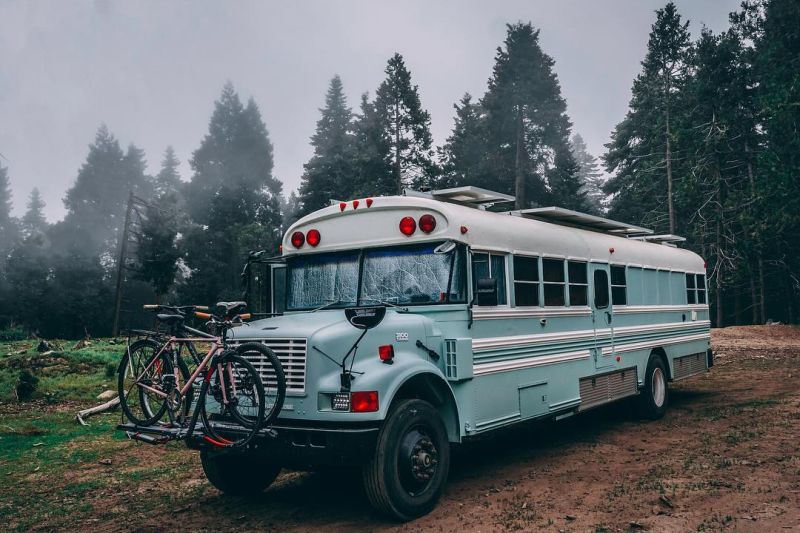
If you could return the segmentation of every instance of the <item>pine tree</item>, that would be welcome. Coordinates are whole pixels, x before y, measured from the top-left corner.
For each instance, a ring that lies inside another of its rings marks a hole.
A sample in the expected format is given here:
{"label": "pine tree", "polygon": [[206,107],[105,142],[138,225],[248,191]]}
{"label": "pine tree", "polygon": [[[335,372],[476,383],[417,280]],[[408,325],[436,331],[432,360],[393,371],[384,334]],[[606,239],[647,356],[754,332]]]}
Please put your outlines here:
{"label": "pine tree", "polygon": [[38,233],[42,233],[47,229],[48,225],[43,212],[45,204],[38,188],[34,187],[31,191],[27,205],[27,210],[22,219],[22,225],[26,238]]}
{"label": "pine tree", "polygon": [[487,93],[482,100],[487,122],[487,155],[488,172],[497,183],[496,190],[516,195],[516,208],[525,208],[532,204],[542,204],[554,198],[570,207],[580,207],[585,203],[579,191],[580,185],[575,177],[576,166],[570,152],[568,139],[571,125],[566,114],[566,103],[562,97],[557,77],[553,71],[554,60],[542,51],[539,42],[539,33],[529,22],[509,25],[504,47],[498,48],[493,71]]}
{"label": "pine tree", "polygon": [[161,164],[161,168],[154,181],[154,194],[155,198],[159,199],[171,196],[177,198],[181,185],[179,169],[180,162],[177,157],[172,146],[167,146]]}
{"label": "pine tree", "polygon": [[[652,27],[642,71],[634,81],[629,111],[626,117],[615,129],[604,160],[608,171],[615,174],[606,184],[606,192],[615,195],[611,203],[611,211],[614,218],[653,225],[675,234],[676,224],[674,204],[674,190],[675,166],[677,158],[674,143],[674,122],[680,115],[680,93],[688,74],[687,55],[690,49],[689,21],[683,23],[674,4],[670,2],[662,9],[656,11],[656,21]],[[666,223],[658,216],[666,214]]]}
{"label": "pine tree", "polygon": [[606,196],[602,189],[605,182],[604,176],[599,167],[597,159],[589,152],[584,140],[579,134],[574,134],[570,140],[570,144],[572,155],[578,166],[577,175],[582,187],[582,191],[585,195],[590,212],[598,215],[603,213],[605,209]]}
{"label": "pine tree", "polygon": [[162,296],[168,292],[173,285],[177,271],[177,262],[180,257],[176,241],[178,232],[178,227],[176,213],[165,210],[156,205],[151,205],[147,207],[136,238],[136,259],[137,267],[135,277],[150,284],[156,296],[156,302],[160,302]]}
{"label": "pine tree", "polygon": [[353,160],[354,142],[352,131],[352,110],[348,107],[340,77],[337,75],[331,80],[326,96],[325,108],[320,109],[321,116],[317,123],[315,133],[310,140],[315,152],[312,157],[304,166],[304,172],[299,192],[300,210],[298,214],[302,216],[328,205],[331,199],[348,199],[353,188],[354,168]]}
{"label": "pine tree", "polygon": [[393,173],[391,145],[388,135],[381,125],[374,104],[369,101],[368,93],[364,93],[361,98],[360,113],[355,117],[354,128],[354,155],[355,173],[353,181],[351,197],[377,196],[395,194],[396,190],[396,181]]}
{"label": "pine tree", "polygon": [[763,235],[771,240],[764,243],[765,251],[771,258],[773,272],[783,281],[771,284],[772,297],[776,302],[771,311],[768,305],[766,311],[782,315],[786,320],[796,321],[800,312],[800,253],[797,248],[797,236],[800,231],[800,138],[797,131],[800,120],[800,85],[797,73],[800,54],[800,4],[794,0],[771,0],[763,6],[763,19],[759,24],[755,45],[754,69],[757,82],[757,104],[761,110],[765,149],[758,155],[764,186],[760,188],[761,199],[760,204],[761,217],[768,220]]}
{"label": "pine tree", "polygon": [[[394,192],[399,195],[406,186],[418,187],[430,185],[435,177],[432,162],[432,137],[430,131],[430,115],[421,105],[417,85],[412,85],[411,75],[405,65],[404,59],[398,52],[388,62],[385,71],[387,77],[378,87],[374,105],[378,122],[390,146]],[[386,193],[390,191],[382,190],[378,193]]]}
{"label": "pine tree", "polygon": [[59,242],[65,248],[79,248],[89,255],[105,250],[113,250],[115,240],[123,223],[127,202],[130,192],[141,195],[150,192],[150,186],[144,173],[145,166],[143,152],[134,146],[129,146],[127,153],[123,152],[116,138],[111,134],[106,126],[102,125],[98,130],[95,141],[89,148],[89,153],[79,172],[74,185],[68,190],[64,201],[67,212],[63,224],[59,224]]}
{"label": "pine tree", "polygon": [[273,177],[273,148],[257,105],[251,98],[245,107],[230,82],[224,87],[210,120],[209,129],[200,146],[193,154],[190,163],[194,172],[191,182],[186,186],[187,208],[193,219],[200,223],[207,223],[212,200],[221,189],[246,191],[241,201],[258,210],[262,221],[274,223],[276,227],[281,223],[277,196],[281,193],[282,184]]}
{"label": "pine tree", "polygon": [[485,187],[492,187],[483,172],[484,158],[486,149],[485,126],[481,105],[472,101],[472,97],[469,93],[465,93],[457,104],[453,106],[456,112],[454,126],[451,134],[440,151],[440,158],[442,162],[442,173],[437,186],[443,188],[471,185]]}
{"label": "pine tree", "polygon": [[8,169],[0,165],[0,291],[2,291],[3,277],[6,262],[8,255],[19,239],[19,228],[18,221],[12,215],[12,195],[7,170]]}

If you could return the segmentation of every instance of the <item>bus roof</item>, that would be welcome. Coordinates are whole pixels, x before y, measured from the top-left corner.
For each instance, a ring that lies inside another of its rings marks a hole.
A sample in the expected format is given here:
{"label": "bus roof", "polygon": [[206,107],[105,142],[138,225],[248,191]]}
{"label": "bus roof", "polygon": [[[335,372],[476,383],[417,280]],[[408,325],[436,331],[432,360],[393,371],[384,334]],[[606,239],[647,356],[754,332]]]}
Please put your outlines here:
{"label": "bus roof", "polygon": [[[340,202],[312,213],[295,222],[283,236],[283,256],[431,241],[453,240],[467,244],[476,250],[535,255],[546,257],[626,264],[639,267],[705,273],[705,264],[702,258],[691,251],[641,239],[633,239],[609,233],[551,222],[539,217],[519,216],[525,212],[515,211],[496,213],[461,204],[438,200],[430,196],[415,195],[376,197]],[[419,227],[419,218],[426,214],[432,215],[437,223],[434,230],[427,234],[418,227],[410,236],[403,235],[398,227],[402,218],[411,216]],[[300,231],[305,236],[312,228],[320,232],[320,241],[315,247],[305,242],[298,248],[292,245],[292,234]]]}

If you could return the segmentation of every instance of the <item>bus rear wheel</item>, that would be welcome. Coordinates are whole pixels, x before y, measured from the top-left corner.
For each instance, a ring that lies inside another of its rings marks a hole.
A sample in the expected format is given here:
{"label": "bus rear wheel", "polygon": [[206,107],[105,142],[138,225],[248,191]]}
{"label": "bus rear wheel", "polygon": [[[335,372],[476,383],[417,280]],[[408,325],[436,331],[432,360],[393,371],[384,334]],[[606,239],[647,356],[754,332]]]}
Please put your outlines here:
{"label": "bus rear wheel", "polygon": [[447,479],[450,462],[450,448],[444,423],[435,408],[427,402],[420,400],[402,400],[391,411],[384,423],[373,456],[363,469],[363,481],[366,494],[373,507],[390,517],[403,521],[407,521],[429,513],[436,505],[443,491]]}
{"label": "bus rear wheel", "polygon": [[639,397],[639,414],[644,418],[655,420],[662,418],[666,411],[669,398],[669,393],[667,379],[667,372],[662,358],[653,352],[650,356],[645,374],[644,386]]}
{"label": "bus rear wheel", "polygon": [[204,450],[200,454],[203,469],[208,481],[216,488],[226,494],[236,496],[251,496],[260,493],[275,481],[282,468],[279,464],[263,453],[222,453]]}

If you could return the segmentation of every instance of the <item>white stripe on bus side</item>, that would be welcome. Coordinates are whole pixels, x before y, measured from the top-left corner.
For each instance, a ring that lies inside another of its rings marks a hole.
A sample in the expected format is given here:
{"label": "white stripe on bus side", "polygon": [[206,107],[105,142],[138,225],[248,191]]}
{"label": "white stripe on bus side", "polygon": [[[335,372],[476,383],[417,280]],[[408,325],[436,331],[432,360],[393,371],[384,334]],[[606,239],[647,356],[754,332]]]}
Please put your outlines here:
{"label": "white stripe on bus side", "polygon": [[[587,340],[593,340],[595,336],[599,339],[611,338],[611,332],[610,328],[596,330],[586,330],[500,337],[473,338],[472,342],[473,352],[479,352],[488,351],[500,348],[516,347],[548,343]],[[615,338],[638,333],[659,333],[689,329],[705,328],[710,327],[710,321],[701,321],[657,324],[630,326],[615,328],[614,333]]]}

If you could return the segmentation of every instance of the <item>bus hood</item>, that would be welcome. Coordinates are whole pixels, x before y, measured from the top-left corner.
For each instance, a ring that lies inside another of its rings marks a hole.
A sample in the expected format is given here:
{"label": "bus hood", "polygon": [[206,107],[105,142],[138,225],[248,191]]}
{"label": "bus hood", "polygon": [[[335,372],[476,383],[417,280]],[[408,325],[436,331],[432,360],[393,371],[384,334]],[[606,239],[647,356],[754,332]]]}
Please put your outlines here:
{"label": "bus hood", "polygon": [[344,310],[339,309],[333,310],[324,310],[283,315],[255,321],[234,329],[229,334],[229,339],[233,341],[248,339],[260,339],[273,337],[290,338],[310,338],[322,330],[334,325],[347,322],[345,317]]}

